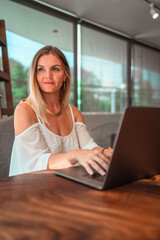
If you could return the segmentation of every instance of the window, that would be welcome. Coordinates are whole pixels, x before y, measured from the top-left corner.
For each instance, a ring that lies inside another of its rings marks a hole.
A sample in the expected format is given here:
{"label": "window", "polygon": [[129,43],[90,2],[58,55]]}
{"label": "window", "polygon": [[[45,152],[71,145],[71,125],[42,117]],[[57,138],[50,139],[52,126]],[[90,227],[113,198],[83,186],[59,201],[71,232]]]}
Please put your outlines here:
{"label": "window", "polygon": [[159,66],[160,60],[160,53],[148,48],[138,45],[134,44],[133,46],[132,57],[132,82],[133,90],[132,88],[133,100],[133,105],[135,105],[140,106],[138,105],[147,106],[160,106],[160,64]]}
{"label": "window", "polygon": [[118,38],[110,36],[105,33],[82,26],[82,34],[81,38],[82,43],[81,54],[82,54],[81,59],[81,111],[99,112],[103,111],[112,112],[122,111],[126,105],[127,101],[127,79],[126,75],[127,73],[126,69],[127,53],[127,42]]}
{"label": "window", "polygon": [[[71,83],[70,104],[78,104],[79,109],[84,112],[123,112],[127,104],[127,94],[129,101],[132,97],[132,105],[145,105],[160,106],[160,69],[159,65],[160,59],[160,52],[136,43],[132,41],[131,46],[132,50],[131,78],[127,80],[127,45],[129,40],[116,35],[111,34],[105,30],[83,21],[78,25],[79,18],[69,16],[65,13],[49,10],[45,10],[45,7],[36,1],[30,1],[26,4],[31,6],[30,7],[20,4],[15,1],[1,0],[0,14],[1,18],[5,19],[5,23],[7,31],[7,42],[10,65],[12,89],[13,94],[14,106],[22,99],[28,96],[28,71],[33,57],[38,50],[45,45],[52,45],[61,49],[67,58],[71,69]],[[76,66],[77,54],[76,37],[79,42],[79,36],[76,31],[76,24],[81,27],[80,31],[77,29],[81,39],[78,49],[81,53],[78,57],[78,62],[80,55],[81,64]],[[4,86],[0,82],[0,92],[3,96],[2,101],[2,107],[6,105]],[[3,67],[1,61],[1,50],[0,53],[0,69]],[[76,80],[77,69],[78,75]]]}
{"label": "window", "polygon": [[[72,87],[71,88],[70,101],[73,105],[73,85],[74,63],[73,40],[73,23],[59,18],[25,6],[11,1],[1,0],[1,4],[0,11],[1,18],[5,19],[8,51],[10,66],[12,89],[13,94],[14,108],[20,100],[28,96],[28,71],[33,57],[38,50],[45,45],[52,45],[57,47],[61,49],[65,55],[69,63],[71,70]],[[0,85],[0,93],[3,92],[3,86]],[[5,99],[3,95],[3,99],[2,105],[5,104]]]}

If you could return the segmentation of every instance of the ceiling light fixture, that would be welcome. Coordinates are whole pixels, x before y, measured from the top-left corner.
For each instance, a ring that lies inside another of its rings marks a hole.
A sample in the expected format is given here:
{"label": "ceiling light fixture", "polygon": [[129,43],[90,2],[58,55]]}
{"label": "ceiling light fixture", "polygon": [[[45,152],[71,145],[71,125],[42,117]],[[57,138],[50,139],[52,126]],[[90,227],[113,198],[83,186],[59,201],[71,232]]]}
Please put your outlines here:
{"label": "ceiling light fixture", "polygon": [[157,19],[159,17],[159,13],[155,10],[154,5],[153,3],[150,3],[150,12],[151,14],[153,19]]}

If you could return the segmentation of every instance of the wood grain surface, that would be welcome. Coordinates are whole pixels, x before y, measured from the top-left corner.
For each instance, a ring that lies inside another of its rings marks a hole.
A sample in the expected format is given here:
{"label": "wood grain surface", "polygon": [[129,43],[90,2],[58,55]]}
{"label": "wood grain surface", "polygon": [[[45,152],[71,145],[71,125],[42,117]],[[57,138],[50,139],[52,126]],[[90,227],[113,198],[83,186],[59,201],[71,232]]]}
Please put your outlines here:
{"label": "wood grain surface", "polygon": [[54,175],[55,174],[36,174],[20,175],[15,177],[0,179],[0,240],[26,240],[30,239],[37,240],[50,240],[67,239],[82,240],[90,239],[94,240],[98,239],[117,240],[125,239],[130,240],[160,240],[160,177],[158,176],[151,179],[143,180],[109,190],[103,191],[94,190],[88,187]]}

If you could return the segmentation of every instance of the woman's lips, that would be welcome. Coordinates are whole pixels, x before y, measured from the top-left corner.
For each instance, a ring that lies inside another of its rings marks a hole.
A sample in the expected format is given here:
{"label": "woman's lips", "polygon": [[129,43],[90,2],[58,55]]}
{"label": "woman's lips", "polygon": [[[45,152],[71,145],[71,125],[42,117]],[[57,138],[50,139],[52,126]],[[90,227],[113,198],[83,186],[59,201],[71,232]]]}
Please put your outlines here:
{"label": "woman's lips", "polygon": [[54,84],[54,82],[44,82],[44,84]]}

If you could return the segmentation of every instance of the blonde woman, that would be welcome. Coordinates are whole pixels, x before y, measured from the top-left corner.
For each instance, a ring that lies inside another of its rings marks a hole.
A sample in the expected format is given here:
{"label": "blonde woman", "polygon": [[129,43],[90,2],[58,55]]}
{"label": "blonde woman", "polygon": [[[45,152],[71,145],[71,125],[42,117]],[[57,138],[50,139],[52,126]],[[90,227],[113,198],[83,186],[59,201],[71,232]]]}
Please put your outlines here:
{"label": "blonde woman", "polygon": [[104,175],[106,170],[108,169],[109,159],[112,153],[112,149],[109,148],[103,149],[95,143],[88,133],[81,113],[76,107],[68,105],[68,99],[71,82],[69,65],[63,53],[58,48],[50,46],[45,46],[37,52],[31,64],[29,84],[29,95],[27,99],[20,102],[15,109],[14,117],[15,139],[12,151],[9,176],[11,176],[24,173],[48,169],[56,169],[67,168],[79,164],[83,166],[90,175],[94,174],[91,165],[99,174]]}

